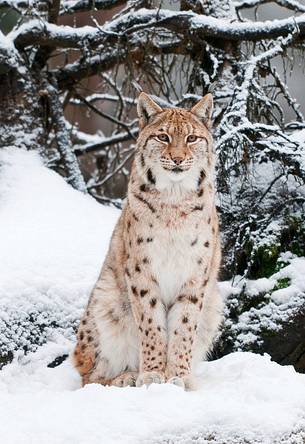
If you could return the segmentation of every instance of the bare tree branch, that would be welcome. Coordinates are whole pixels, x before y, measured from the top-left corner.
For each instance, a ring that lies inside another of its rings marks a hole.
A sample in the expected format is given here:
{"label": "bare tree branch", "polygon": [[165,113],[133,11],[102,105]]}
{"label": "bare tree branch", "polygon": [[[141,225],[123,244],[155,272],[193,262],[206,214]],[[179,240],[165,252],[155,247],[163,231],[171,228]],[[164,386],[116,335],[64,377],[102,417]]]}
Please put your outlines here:
{"label": "bare tree branch", "polygon": [[190,47],[186,43],[174,37],[164,42],[156,41],[148,41],[147,38],[140,40],[135,39],[129,44],[121,42],[116,45],[110,45],[104,48],[101,54],[86,58],[83,60],[79,60],[60,69],[53,71],[61,89],[71,88],[76,83],[83,79],[109,70],[120,64],[125,63],[128,59],[137,60],[142,60],[145,53],[148,49],[151,55],[156,54],[186,54],[190,51]]}
{"label": "bare tree branch", "polygon": [[49,8],[49,22],[52,23],[57,23],[57,21],[59,14],[60,10],[60,6],[61,0],[53,0]]}
{"label": "bare tree branch", "polygon": [[55,76],[61,89],[66,89],[74,86],[74,84],[85,78],[89,77],[98,73],[108,71],[118,64],[123,63],[129,55],[126,49],[118,48],[120,49],[113,48],[112,51],[108,50],[107,52],[83,60],[79,60],[58,70],[53,71]]}
{"label": "bare tree branch", "polygon": [[134,138],[134,136],[130,131],[129,125],[102,111],[95,107],[92,103],[87,101],[87,99],[83,97],[76,92],[74,92],[75,97],[79,100],[95,113],[104,118],[111,121],[111,122],[116,124],[119,126],[123,127],[130,136],[132,138]]}
{"label": "bare tree branch", "polygon": [[277,83],[277,84],[285,97],[288,103],[295,113],[300,122],[304,122],[304,116],[302,112],[300,110],[300,106],[296,101],[294,98],[292,98],[286,85],[282,80],[279,75],[277,71],[274,67],[271,67],[270,71]]}
{"label": "bare tree branch", "polygon": [[83,155],[84,154],[98,151],[102,150],[107,147],[113,145],[130,140],[131,140],[138,135],[138,128],[135,128],[130,130],[131,134],[127,133],[121,133],[113,135],[107,138],[105,138],[98,142],[84,145],[80,148],[75,149],[74,151],[77,156]]}
{"label": "bare tree branch", "polygon": [[133,156],[134,155],[133,150],[132,151],[128,153],[125,157],[113,171],[108,174],[100,181],[89,186],[88,185],[88,190],[94,189],[103,185],[112,178],[120,171],[122,170],[122,169],[126,164]]}

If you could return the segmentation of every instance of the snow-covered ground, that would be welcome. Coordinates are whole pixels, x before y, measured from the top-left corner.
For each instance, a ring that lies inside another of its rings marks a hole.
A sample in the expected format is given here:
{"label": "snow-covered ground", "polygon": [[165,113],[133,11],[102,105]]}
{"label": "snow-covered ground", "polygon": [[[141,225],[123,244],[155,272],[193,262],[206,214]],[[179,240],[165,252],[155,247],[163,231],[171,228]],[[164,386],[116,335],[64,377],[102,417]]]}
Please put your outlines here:
{"label": "snow-covered ground", "polygon": [[[184,392],[178,387],[170,385],[154,385],[147,388],[118,388],[93,385],[81,388],[79,377],[68,359],[56,368],[49,368],[48,364],[58,356],[69,353],[73,347],[74,334],[71,326],[76,325],[98,273],[119,211],[99,205],[93,199],[74,190],[58,175],[44,167],[37,154],[20,151],[1,151],[0,166],[0,334],[1,352],[25,348],[31,351],[25,356],[22,351],[15,352],[15,360],[0,371],[0,442],[4,444],[69,444],[204,443],[233,444],[237,443],[300,444],[305,442],[305,375],[297,374],[292,367],[283,367],[271,361],[269,357],[246,353],[235,353],[213,362],[202,363],[198,370],[201,386],[197,392]],[[280,277],[290,277],[290,295],[303,286],[302,263],[297,259],[280,272]],[[250,284],[249,292],[253,294],[270,283],[262,282]],[[279,290],[274,296],[274,303],[285,302],[288,293]],[[223,294],[232,292],[230,285],[226,282],[222,287]],[[37,349],[33,345],[33,338],[46,343]]]}
{"label": "snow-covered ground", "polygon": [[305,376],[296,373],[292,367],[282,367],[270,361],[269,357],[246,353],[235,353],[216,361],[202,364],[198,370],[202,386],[198,392],[185,392],[180,388],[169,384],[138,388],[121,388],[92,385],[81,388],[79,376],[68,361],[53,369],[46,366],[50,359],[71,348],[71,344],[58,336],[55,342],[43,346],[35,353],[5,367],[0,374],[0,435],[2,444],[83,444],[190,443],[262,443],[271,444],[280,442],[294,444],[303,443],[305,426]]}

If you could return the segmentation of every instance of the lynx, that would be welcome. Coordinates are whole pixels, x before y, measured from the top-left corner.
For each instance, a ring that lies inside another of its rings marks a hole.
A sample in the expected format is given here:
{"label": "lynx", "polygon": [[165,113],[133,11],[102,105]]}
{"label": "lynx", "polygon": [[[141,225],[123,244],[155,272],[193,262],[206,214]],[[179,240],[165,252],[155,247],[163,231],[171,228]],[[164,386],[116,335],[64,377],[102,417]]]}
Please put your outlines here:
{"label": "lynx", "polygon": [[217,287],[217,277],[221,255],[213,180],[214,164],[213,143],[210,130],[213,101],[211,94],[207,94],[190,110],[171,108],[163,109],[146,94],[141,92],[138,102],[140,132],[138,137],[128,190],[127,200],[112,236],[108,253],[80,324],[73,359],[84,384],[91,383],[121,386],[169,382],[187,389],[194,389],[197,384],[192,372],[197,362],[205,358],[218,331],[222,315],[222,303]]}

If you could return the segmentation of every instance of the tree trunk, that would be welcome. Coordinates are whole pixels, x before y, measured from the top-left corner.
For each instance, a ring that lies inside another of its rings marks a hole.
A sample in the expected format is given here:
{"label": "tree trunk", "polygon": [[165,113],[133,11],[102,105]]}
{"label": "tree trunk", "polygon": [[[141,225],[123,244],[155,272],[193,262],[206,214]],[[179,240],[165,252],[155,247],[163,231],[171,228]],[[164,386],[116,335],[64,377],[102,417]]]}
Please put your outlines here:
{"label": "tree trunk", "polygon": [[24,65],[22,70],[25,74],[20,76],[20,71],[12,69],[0,76],[0,144],[2,148],[7,147],[23,148],[29,150],[35,150],[47,159],[46,153],[48,144],[49,131],[53,131],[58,150],[66,175],[67,181],[75,188],[82,192],[86,192],[86,186],[77,161],[65,123],[63,107],[60,100],[58,88],[54,87],[48,80],[43,78],[42,73],[36,76],[34,72],[29,73]]}
{"label": "tree trunk", "polygon": [[13,146],[18,148],[33,149],[42,152],[46,145],[47,135],[47,108],[45,103],[40,95],[40,82],[31,74],[24,69],[24,74],[22,77],[17,70],[13,69],[0,75],[0,141],[1,147],[9,147]]}

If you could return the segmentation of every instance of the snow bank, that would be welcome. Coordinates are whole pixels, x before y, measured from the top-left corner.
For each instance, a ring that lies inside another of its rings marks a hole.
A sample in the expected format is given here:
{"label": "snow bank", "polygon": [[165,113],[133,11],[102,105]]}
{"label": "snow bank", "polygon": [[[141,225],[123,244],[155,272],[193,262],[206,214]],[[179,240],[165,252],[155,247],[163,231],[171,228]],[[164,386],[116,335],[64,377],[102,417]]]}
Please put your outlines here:
{"label": "snow bank", "polygon": [[184,392],[181,388],[171,385],[153,385],[148,388],[120,388],[91,385],[80,389],[80,378],[68,360],[54,369],[46,367],[50,358],[70,350],[72,344],[58,336],[55,342],[43,346],[35,353],[13,361],[0,372],[0,434],[2,442],[6,444],[80,444],[192,443],[258,443],[274,444],[279,442],[295,444],[303,442],[305,426],[305,375],[297,374],[292,367],[282,367],[271,361],[267,355],[261,356],[248,353],[235,353],[213,362],[202,363],[198,369],[201,386],[198,392]]}
{"label": "snow bank", "polygon": [[74,333],[71,329],[78,321],[91,289],[97,278],[113,228],[120,211],[100,205],[93,199],[74,190],[56,173],[46,168],[36,153],[19,150],[2,150],[0,156],[0,325],[0,340],[1,354],[21,348],[33,350],[47,339],[52,329],[58,328],[69,337]]}

